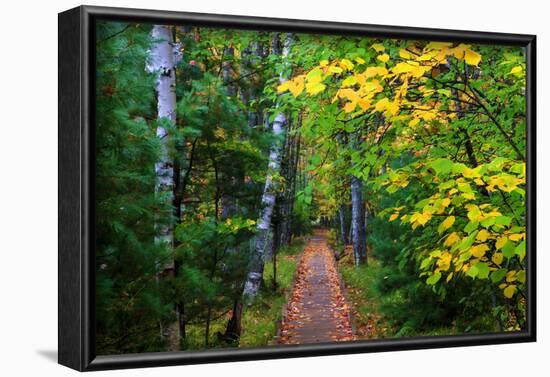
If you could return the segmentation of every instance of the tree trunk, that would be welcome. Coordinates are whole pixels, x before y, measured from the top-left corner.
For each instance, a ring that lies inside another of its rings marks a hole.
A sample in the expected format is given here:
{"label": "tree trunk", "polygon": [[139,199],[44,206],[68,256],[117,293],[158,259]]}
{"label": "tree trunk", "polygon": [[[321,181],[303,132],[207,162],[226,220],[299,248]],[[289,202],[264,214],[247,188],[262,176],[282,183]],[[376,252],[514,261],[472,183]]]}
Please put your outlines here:
{"label": "tree trunk", "polygon": [[[169,147],[170,141],[170,136],[165,124],[175,124],[176,118],[176,74],[175,70],[177,50],[174,41],[171,26],[155,25],[152,31],[152,37],[154,41],[146,67],[148,71],[156,75],[155,89],[157,93],[157,109],[159,122],[156,133],[161,142],[161,150],[159,162],[155,164],[155,170],[157,177],[156,192],[160,195],[166,196],[166,200],[175,208],[174,215],[177,215],[176,200],[174,193],[174,164],[170,157]],[[181,322],[179,305],[175,304],[175,312],[177,320],[164,328],[164,336],[168,341],[168,347],[170,351],[179,351],[180,345]],[[172,219],[168,224],[160,227],[157,232],[156,242],[166,244],[172,249],[174,245],[174,224]],[[173,259],[169,264],[165,266],[165,270],[171,270],[173,275],[177,273],[175,264]]]}
{"label": "tree trunk", "polygon": [[[362,194],[363,183],[360,178],[359,178],[352,174],[351,179],[352,216],[352,230],[353,228],[352,239],[353,249],[355,265],[363,264],[367,262],[366,249],[365,218],[364,205]],[[360,135],[355,134],[351,138],[352,148],[357,150],[360,146]],[[354,164],[352,160],[351,164]]]}
{"label": "tree trunk", "polygon": [[239,340],[242,329],[241,327],[242,313],[242,301],[240,296],[234,298],[232,314],[231,318],[228,323],[226,329],[224,336],[225,339],[233,342]]}
{"label": "tree trunk", "polygon": [[[150,56],[146,67],[148,71],[156,74],[156,80],[155,87],[157,94],[157,108],[159,123],[157,127],[156,134],[161,142],[161,150],[159,162],[155,164],[155,170],[157,177],[157,183],[155,188],[158,193],[167,196],[167,199],[172,205],[174,200],[173,190],[174,186],[174,178],[173,161],[171,161],[168,148],[170,141],[170,136],[167,130],[163,125],[164,121],[174,125],[176,120],[175,63],[173,44],[173,38],[171,28],[166,26],[154,25],[152,32],[152,38],[157,42],[153,44]],[[158,242],[164,242],[171,246],[173,243],[173,223],[159,230]]]}
{"label": "tree trunk", "polygon": [[[247,117],[248,127],[252,129],[261,123],[262,115],[261,110],[250,108],[250,102],[254,100],[258,89],[257,76],[252,70],[256,68],[257,61],[264,58],[264,49],[262,43],[254,41],[250,46],[243,50],[241,58],[241,68],[240,72],[241,80],[239,80],[240,92],[240,97],[243,103],[247,108]],[[225,341],[236,342],[240,337],[241,332],[242,306],[242,294],[243,286],[237,288],[235,297],[233,299],[233,308],[231,317],[227,324],[224,336]],[[244,173],[239,178],[240,185],[244,187]],[[246,77],[246,81],[242,80]]]}
{"label": "tree trunk", "polygon": [[297,136],[295,133],[298,125],[293,122],[289,122],[286,145],[286,149],[284,161],[283,175],[285,179],[285,189],[283,193],[281,193],[281,205],[280,216],[281,220],[280,239],[280,246],[288,246],[290,243],[290,230],[291,224],[292,206],[294,199],[294,190],[296,175],[295,156],[297,152],[296,143],[297,145]]}
{"label": "tree trunk", "polygon": [[341,237],[341,241],[344,246],[348,244],[347,235],[346,223],[345,212],[345,204],[340,204],[339,209],[340,232]]}
{"label": "tree trunk", "polygon": [[[254,249],[248,273],[246,279],[243,291],[243,296],[246,302],[252,301],[258,294],[263,275],[264,263],[264,254],[266,249],[276,197],[276,188],[273,179],[273,175],[279,172],[281,157],[281,137],[284,132],[286,123],[286,115],[282,112],[277,112],[272,125],[272,130],[274,137],[274,141],[270,152],[268,170],[261,202],[261,209],[259,218],[257,224],[257,234],[254,243]],[[282,56],[283,62],[289,54],[292,38],[291,34],[287,34],[284,45]],[[286,72],[282,72],[279,79],[281,83],[287,81]]]}
{"label": "tree trunk", "polygon": [[351,179],[352,213],[352,222],[353,232],[352,239],[354,256],[355,266],[367,262],[366,253],[365,217],[364,212],[364,204],[362,198],[362,189],[363,185],[361,180],[357,176],[352,176]]}
{"label": "tree trunk", "polygon": [[292,216],[294,209],[296,190],[297,186],[298,174],[299,174],[298,167],[300,153],[301,143],[301,137],[299,133],[301,126],[301,113],[298,117],[298,121],[296,129],[298,133],[295,136],[295,143],[294,141],[295,148],[293,156],[291,174],[292,180],[290,194],[289,210],[288,211],[289,215],[286,232],[287,232],[287,240],[289,245],[292,240]]}
{"label": "tree trunk", "polygon": [[[348,243],[348,244],[352,243],[353,237],[353,222],[351,218],[350,219],[349,226]],[[351,209],[349,212],[351,213]]]}

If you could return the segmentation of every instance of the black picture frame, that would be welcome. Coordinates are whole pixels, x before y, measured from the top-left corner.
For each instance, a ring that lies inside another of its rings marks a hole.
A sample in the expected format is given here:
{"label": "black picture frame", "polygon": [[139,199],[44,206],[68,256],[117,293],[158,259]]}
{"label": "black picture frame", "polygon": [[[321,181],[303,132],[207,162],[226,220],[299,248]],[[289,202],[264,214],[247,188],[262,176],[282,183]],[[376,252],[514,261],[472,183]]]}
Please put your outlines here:
{"label": "black picture frame", "polygon": [[[536,342],[536,257],[535,253],[536,231],[536,159],[535,152],[536,128],[536,35],[527,35],[357,24],[164,11],[85,6],[81,6],[59,14],[58,22],[59,70],[59,96],[58,100],[59,146],[58,158],[59,178],[58,184],[59,204],[58,263],[59,317],[58,322],[59,364],[81,371],[265,359],[435,348],[508,343]],[[339,343],[286,346],[271,346],[267,348],[210,350],[195,352],[170,352],[100,356],[95,356],[94,310],[94,134],[95,22],[99,19],[197,25],[259,30],[302,32],[392,38],[398,38],[522,46],[526,49],[527,63],[526,107],[527,111],[527,282],[527,331],[489,334],[371,340]]]}

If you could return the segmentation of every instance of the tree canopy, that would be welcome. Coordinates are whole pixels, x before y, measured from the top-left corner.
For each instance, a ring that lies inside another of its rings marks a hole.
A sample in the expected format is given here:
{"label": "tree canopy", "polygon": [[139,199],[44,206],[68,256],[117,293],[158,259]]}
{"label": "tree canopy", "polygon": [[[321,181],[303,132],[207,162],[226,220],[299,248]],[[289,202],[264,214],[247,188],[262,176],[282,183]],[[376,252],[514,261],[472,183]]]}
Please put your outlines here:
{"label": "tree canopy", "polygon": [[191,26],[151,25],[102,21],[97,23],[96,58],[96,274],[97,348],[99,354],[123,353],[247,345],[252,333],[268,334],[252,345],[264,345],[276,334],[275,324],[290,290],[300,244],[316,228],[328,228],[332,250],[338,259],[350,254],[353,266],[342,275],[361,290],[377,293],[378,314],[389,322],[391,336],[432,334],[435,328],[446,334],[521,330],[526,328],[526,78],[525,51],[519,47],[348,36],[263,32]]}

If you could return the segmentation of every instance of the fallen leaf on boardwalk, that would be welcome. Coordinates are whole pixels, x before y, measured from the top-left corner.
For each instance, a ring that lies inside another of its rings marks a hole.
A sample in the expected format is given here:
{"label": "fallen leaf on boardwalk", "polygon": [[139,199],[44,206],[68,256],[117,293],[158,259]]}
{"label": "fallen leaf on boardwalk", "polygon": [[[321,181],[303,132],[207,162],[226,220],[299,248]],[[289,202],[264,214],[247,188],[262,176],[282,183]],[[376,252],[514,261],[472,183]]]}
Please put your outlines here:
{"label": "fallen leaf on boardwalk", "polygon": [[[342,291],[342,286],[336,268],[333,252],[329,249],[326,239],[326,231],[317,231],[313,238],[306,245],[296,272],[295,283],[287,307],[287,314],[283,320],[280,333],[285,336],[279,337],[277,341],[281,344],[299,344],[326,341],[330,339],[337,341],[348,341],[355,340],[355,336],[351,327],[350,318],[350,310]],[[308,297],[308,301],[304,301],[304,297]],[[304,309],[304,304],[310,305]],[[321,313],[330,313],[325,316]]]}

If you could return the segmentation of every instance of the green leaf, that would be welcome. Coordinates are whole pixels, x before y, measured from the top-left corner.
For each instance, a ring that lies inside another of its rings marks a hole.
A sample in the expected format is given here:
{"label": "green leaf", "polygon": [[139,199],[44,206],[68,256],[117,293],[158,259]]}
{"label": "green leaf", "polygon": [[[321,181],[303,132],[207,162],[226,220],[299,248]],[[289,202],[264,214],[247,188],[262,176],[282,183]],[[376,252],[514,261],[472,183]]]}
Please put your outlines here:
{"label": "green leaf", "polygon": [[515,248],[514,253],[520,257],[520,259],[523,259],[525,257],[526,249],[526,244],[524,239],[519,245]]}
{"label": "green leaf", "polygon": [[452,171],[454,163],[451,160],[443,158],[440,158],[430,163],[430,165],[435,171],[438,176],[443,176],[447,175]]}
{"label": "green leaf", "polygon": [[490,275],[491,280],[493,283],[497,283],[499,282],[505,277],[508,270],[504,268],[497,270],[492,272]]}
{"label": "green leaf", "polygon": [[471,266],[465,274],[475,279],[477,277],[479,270],[478,272],[477,264],[472,266]]}
{"label": "green leaf", "polygon": [[475,265],[477,268],[478,272],[477,277],[480,279],[487,279],[489,275],[489,268],[487,264],[483,262],[480,262]]}
{"label": "green leaf", "polygon": [[511,241],[508,240],[504,246],[502,248],[502,252],[504,256],[508,259],[512,258],[515,254],[515,244]]}
{"label": "green leaf", "polygon": [[464,251],[470,248],[475,241],[475,238],[478,232],[479,231],[475,231],[472,233],[460,243],[459,248],[462,251]]}
{"label": "green leaf", "polygon": [[506,216],[500,216],[496,218],[495,221],[496,224],[505,226],[509,226],[512,220],[510,217]]}
{"label": "green leaf", "polygon": [[420,269],[424,269],[430,265],[432,259],[428,257],[429,258],[425,258],[422,262],[420,266]]}
{"label": "green leaf", "polygon": [[437,272],[430,276],[426,281],[427,284],[430,285],[435,285],[441,278],[441,272]]}
{"label": "green leaf", "polygon": [[485,228],[488,228],[495,224],[495,218],[493,217],[489,217],[481,221],[481,225]]}
{"label": "green leaf", "polygon": [[467,215],[469,219],[473,222],[477,222],[478,220],[481,216],[481,212],[478,206],[473,206],[469,211]]}
{"label": "green leaf", "polygon": [[479,222],[475,221],[470,221],[463,230],[469,234],[473,231],[477,229],[479,225]]}

